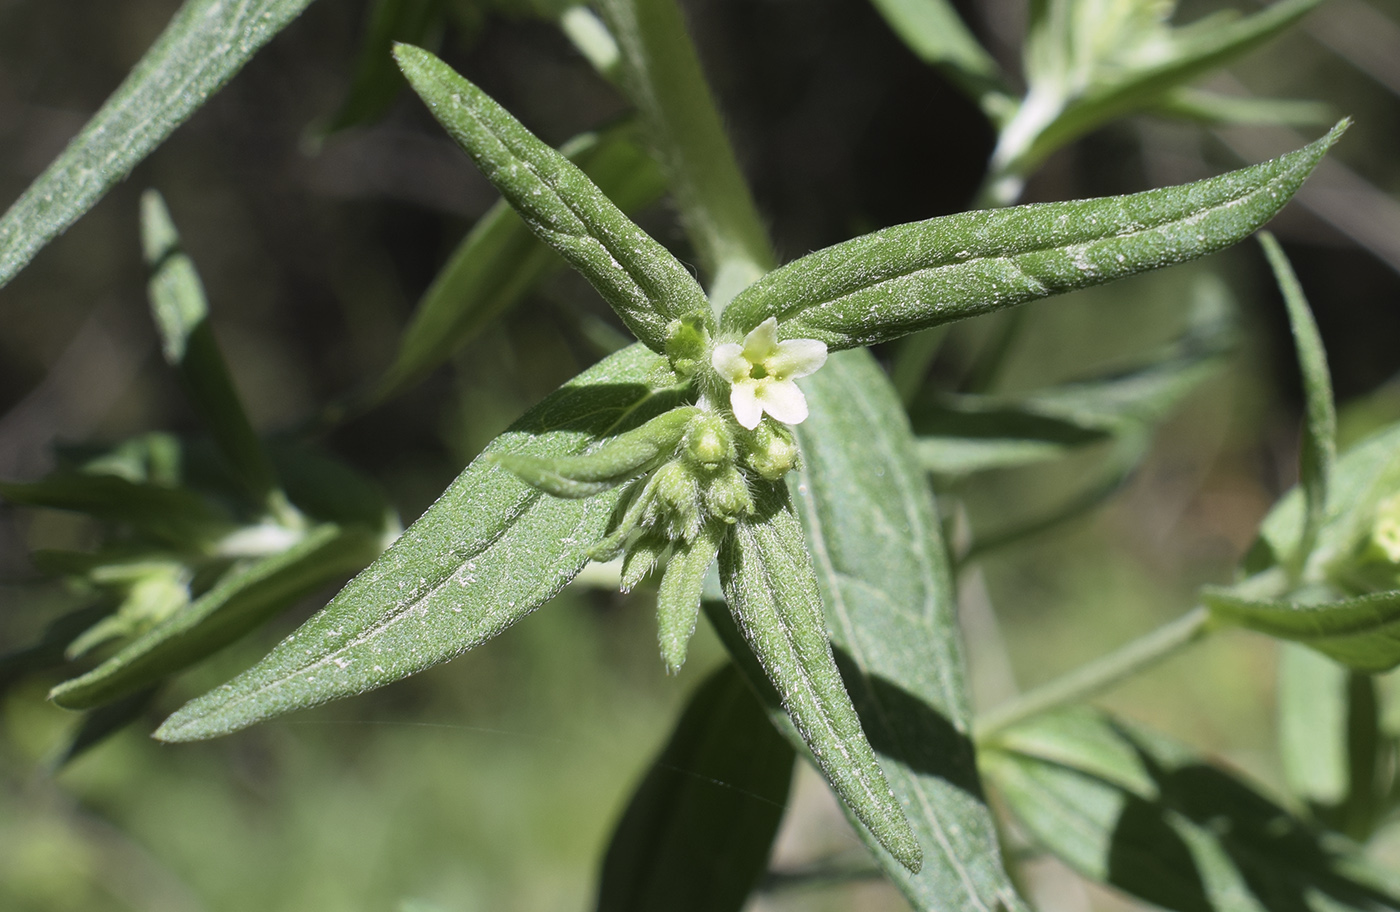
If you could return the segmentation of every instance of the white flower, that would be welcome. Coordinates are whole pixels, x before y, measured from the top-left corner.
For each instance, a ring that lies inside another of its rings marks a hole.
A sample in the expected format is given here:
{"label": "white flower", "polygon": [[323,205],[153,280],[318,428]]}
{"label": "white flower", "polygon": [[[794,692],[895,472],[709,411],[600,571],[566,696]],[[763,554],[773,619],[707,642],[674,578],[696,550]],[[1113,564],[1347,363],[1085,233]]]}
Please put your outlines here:
{"label": "white flower", "polygon": [[745,428],[753,429],[758,426],[765,412],[782,423],[796,425],[808,417],[808,409],[804,395],[793,380],[812,374],[824,364],[828,356],[826,343],[812,339],[795,339],[778,342],[776,318],[770,317],[747,334],[742,344],[724,343],[715,346],[711,359],[714,369],[731,384],[730,403],[736,420]]}

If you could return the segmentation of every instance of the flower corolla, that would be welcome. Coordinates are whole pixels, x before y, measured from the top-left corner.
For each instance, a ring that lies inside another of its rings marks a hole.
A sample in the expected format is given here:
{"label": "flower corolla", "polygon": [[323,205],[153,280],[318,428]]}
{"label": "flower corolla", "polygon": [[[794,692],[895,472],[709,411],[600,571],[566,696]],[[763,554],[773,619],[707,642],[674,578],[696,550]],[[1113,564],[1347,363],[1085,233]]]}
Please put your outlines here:
{"label": "flower corolla", "polygon": [[758,427],[764,413],[785,424],[796,425],[808,417],[808,409],[805,397],[794,381],[813,373],[824,364],[828,356],[826,343],[813,339],[777,340],[777,325],[775,317],[769,317],[747,334],[742,344],[725,342],[714,347],[711,362],[717,373],[730,384],[730,404],[737,423],[750,430]]}

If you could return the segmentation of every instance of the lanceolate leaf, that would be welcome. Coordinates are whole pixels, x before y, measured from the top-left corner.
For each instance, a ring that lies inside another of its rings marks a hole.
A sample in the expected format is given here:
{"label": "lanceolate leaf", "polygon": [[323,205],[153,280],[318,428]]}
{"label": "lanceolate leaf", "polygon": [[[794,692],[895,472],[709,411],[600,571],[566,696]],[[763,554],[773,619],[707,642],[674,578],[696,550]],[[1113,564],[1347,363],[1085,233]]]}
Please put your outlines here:
{"label": "lanceolate leaf", "polygon": [[692,697],[667,744],[638,787],[615,830],[603,864],[597,912],[738,912],[763,872],[785,807],[795,750],[774,730],[762,706],[732,664],[726,664],[702,684]]}
{"label": "lanceolate leaf", "polygon": [[0,219],[0,286],[8,283],[42,247],[72,224],[240,70],[250,57],[308,6],[312,0],[186,0],[164,32],[112,96],[59,156]]}
{"label": "lanceolate leaf", "polygon": [[264,502],[275,485],[273,467],[247,417],[209,323],[203,286],[191,259],[181,249],[179,235],[161,196],[151,189],[142,196],[142,247],[149,272],[148,297],[166,361],[179,372],[195,407],[206,423],[225,457],[256,502]]}
{"label": "lanceolate leaf", "polygon": [[[472,228],[421,299],[411,323],[404,331],[395,361],[374,393],[375,400],[388,399],[444,362],[452,353],[475,337],[562,263],[557,254],[535,236],[509,202],[501,200]],[[624,212],[642,208],[658,200],[666,186],[659,168],[635,141],[636,126],[627,122],[600,133],[579,136],[560,149]]]}
{"label": "lanceolate leaf", "polygon": [[39,481],[30,483],[0,483],[0,497],[9,503],[85,513],[99,520],[129,524],[143,533],[177,548],[191,547],[217,533],[231,528],[229,520],[197,495],[185,489],[131,481],[115,475],[59,472]]}
{"label": "lanceolate leaf", "polygon": [[850,810],[871,831],[879,845],[904,867],[917,873],[922,864],[922,850],[871,749],[834,660],[822,611],[822,602],[802,532],[784,487],[774,486],[758,492],[756,514],[737,523],[720,550],[720,569],[725,595],[738,626],[780,696],[782,704],[819,767]]}
{"label": "lanceolate leaf", "polygon": [[395,40],[420,45],[432,45],[443,27],[445,0],[375,0],[369,16],[348,95],[339,109],[324,128],[326,134],[377,120],[385,113],[404,86],[402,76],[394,65],[391,49]]}
{"label": "lanceolate leaf", "polygon": [[1306,603],[1281,599],[1249,599],[1222,588],[1206,587],[1200,595],[1216,619],[1236,624],[1276,637],[1301,642],[1358,671],[1381,673],[1400,664],[1400,590],[1379,592],[1356,597],[1320,603]]}
{"label": "lanceolate leaf", "polygon": [[1325,137],[1304,148],[1262,164],[1191,184],[1117,197],[963,213],[881,230],[806,256],[771,273],[740,293],[724,313],[721,326],[726,336],[740,336],[771,316],[778,318],[781,338],[818,338],[834,350],[890,340],[919,329],[1177,263],[1229,246],[1258,228],[1283,206],[1347,126],[1344,121]]}
{"label": "lanceolate leaf", "polygon": [[1262,231],[1259,237],[1282,293],[1288,314],[1304,389],[1305,415],[1299,458],[1300,484],[1303,490],[1305,510],[1302,536],[1296,552],[1289,559],[1298,570],[1307,561],[1325,517],[1329,483],[1335,459],[1336,416],[1329,370],[1320,334],[1301,287],[1281,247],[1271,233]]}
{"label": "lanceolate leaf", "polygon": [[302,541],[283,552],[227,574],[212,590],[185,606],[87,673],[55,687],[49,695],[54,702],[69,709],[88,709],[141,689],[204,658],[244,635],[274,614],[317,589],[364,567],[379,551],[378,537],[362,526],[343,529],[330,523],[311,530]]}
{"label": "lanceolate leaf", "polygon": [[[563,500],[544,495],[487,458],[478,458],[392,547],[350,583],[321,611],[247,673],[183,707],[162,726],[156,736],[172,741],[193,740],[227,733],[279,714],[382,686],[451,658],[496,635],[560,590],[587,561],[586,552],[602,535],[617,498],[613,490],[585,500]],[[514,453],[552,457],[577,453],[596,439],[632,428],[675,403],[674,395],[653,385],[665,372],[664,360],[635,344],[586,371],[526,414],[488,448],[487,454]]]}
{"label": "lanceolate leaf", "polygon": [[1276,908],[1299,912],[1371,911],[1400,909],[1394,877],[1366,863],[1358,847],[1339,837],[1319,834],[1228,773],[1204,763],[1185,746],[1082,707],[1040,716],[1002,733],[982,749],[983,770],[1030,836],[1081,874],[1159,906],[1183,912],[1257,912]]}
{"label": "lanceolate leaf", "polygon": [[911,823],[924,855],[923,871],[913,875],[883,852],[875,853],[887,873],[917,910],[1015,910],[1025,908],[1003,869],[992,817],[983,797],[969,735],[971,718],[950,571],[930,490],[918,464],[903,411],[891,386],[867,351],[834,355],[822,370],[804,380],[811,416],[796,428],[805,464],[790,486],[805,529],[839,666],[866,732]]}
{"label": "lanceolate leaf", "polygon": [[705,294],[686,268],[664,248],[628,219],[578,167],[534,136],[503,108],[429,52],[407,45],[397,45],[394,53],[406,77],[440,122],[539,237],[579,270],[611,305],[634,334],[655,351],[663,351],[670,321],[694,313],[710,313]]}

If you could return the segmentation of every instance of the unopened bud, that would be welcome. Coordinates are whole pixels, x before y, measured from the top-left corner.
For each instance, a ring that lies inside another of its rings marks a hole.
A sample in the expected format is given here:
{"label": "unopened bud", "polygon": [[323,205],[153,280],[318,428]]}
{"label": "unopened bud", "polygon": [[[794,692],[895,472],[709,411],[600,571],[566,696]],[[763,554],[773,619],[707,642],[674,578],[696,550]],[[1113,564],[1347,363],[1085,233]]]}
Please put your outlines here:
{"label": "unopened bud", "polygon": [[764,421],[757,428],[747,433],[741,443],[744,463],[766,481],[777,481],[799,464],[799,454],[795,439],[787,428],[772,421]]}
{"label": "unopened bud", "polygon": [[710,334],[707,323],[708,314],[695,313],[673,321],[668,325],[665,352],[673,370],[682,377],[692,377],[697,369],[706,362],[710,341]]}
{"label": "unopened bud", "polygon": [[742,516],[753,513],[754,505],[750,493],[741,473],[732,465],[721,472],[706,485],[704,492],[705,505],[710,515],[727,523],[734,523]]}
{"label": "unopened bud", "polygon": [[692,419],[687,428],[684,443],[686,458],[697,466],[712,470],[726,463],[732,463],[735,457],[735,447],[724,420],[715,414],[701,414]]}

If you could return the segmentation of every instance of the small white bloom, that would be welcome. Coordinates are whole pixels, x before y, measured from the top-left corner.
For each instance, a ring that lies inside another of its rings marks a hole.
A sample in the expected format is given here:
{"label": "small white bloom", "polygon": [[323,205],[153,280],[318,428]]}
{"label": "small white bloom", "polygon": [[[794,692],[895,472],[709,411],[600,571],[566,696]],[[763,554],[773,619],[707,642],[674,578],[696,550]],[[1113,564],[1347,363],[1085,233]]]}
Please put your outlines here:
{"label": "small white bloom", "polygon": [[713,368],[731,384],[730,403],[736,419],[744,428],[755,429],[765,412],[783,424],[796,425],[808,417],[808,408],[803,394],[793,380],[812,374],[824,364],[828,356],[826,343],[812,339],[795,339],[778,342],[776,318],[770,317],[747,334],[742,344],[724,343],[715,346],[712,356]]}

